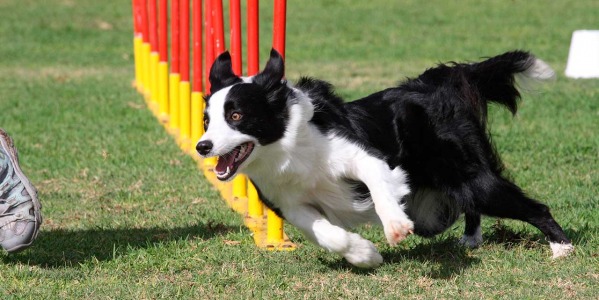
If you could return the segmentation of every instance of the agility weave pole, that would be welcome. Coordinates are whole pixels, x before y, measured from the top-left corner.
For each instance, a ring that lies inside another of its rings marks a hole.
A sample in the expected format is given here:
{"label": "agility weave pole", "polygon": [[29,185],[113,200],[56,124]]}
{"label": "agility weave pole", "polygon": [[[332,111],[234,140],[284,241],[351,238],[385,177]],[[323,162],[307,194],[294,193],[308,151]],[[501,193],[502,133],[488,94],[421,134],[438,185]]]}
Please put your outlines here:
{"label": "agility weave pole", "polygon": [[[253,233],[254,241],[258,247],[273,250],[292,250],[296,247],[283,232],[283,220],[262,204],[256,189],[244,174],[239,174],[230,182],[219,182],[213,170],[217,162],[216,158],[200,159],[195,150],[195,142],[199,140],[203,133],[204,92],[211,90],[208,78],[210,68],[216,57],[226,49],[225,43],[222,0],[170,0],[170,74],[169,70],[168,47],[169,6],[167,0],[132,0],[134,31],[135,88],[143,95],[146,103],[158,120],[175,139],[182,151],[193,157],[209,182],[219,190],[222,197],[229,206],[244,217],[245,224]],[[259,0],[247,0],[247,77],[259,73]],[[230,50],[234,74],[242,76],[242,50],[241,9],[240,0],[229,0],[230,31]],[[286,0],[274,0],[273,48],[284,56],[285,50]],[[190,46],[190,13],[191,21],[192,44]],[[190,61],[192,61],[192,73],[190,77]]]}

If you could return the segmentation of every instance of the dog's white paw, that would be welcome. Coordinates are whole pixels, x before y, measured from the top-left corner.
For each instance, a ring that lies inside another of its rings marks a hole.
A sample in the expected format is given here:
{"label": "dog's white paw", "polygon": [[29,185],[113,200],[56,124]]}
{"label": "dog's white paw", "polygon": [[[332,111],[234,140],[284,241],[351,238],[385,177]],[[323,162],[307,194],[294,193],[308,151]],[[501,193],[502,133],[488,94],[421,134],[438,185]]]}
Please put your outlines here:
{"label": "dog's white paw", "polygon": [[549,243],[553,254],[552,258],[554,259],[567,256],[574,251],[574,248],[572,244],[553,243]]}
{"label": "dog's white paw", "polygon": [[351,241],[347,250],[343,255],[347,261],[356,266],[362,268],[374,268],[379,266],[383,261],[382,257],[377,250],[373,243],[363,238],[359,234],[351,233],[349,237]]}
{"label": "dog's white paw", "polygon": [[392,220],[388,222],[384,225],[384,230],[388,243],[392,246],[396,245],[403,240],[409,235],[413,233],[414,225],[412,221],[408,219],[403,220]]}
{"label": "dog's white paw", "polygon": [[470,236],[471,235],[468,235],[464,234],[459,241],[459,244],[471,248],[475,248],[479,247],[482,243],[483,239],[482,237],[482,233],[480,227],[478,227],[474,234]]}

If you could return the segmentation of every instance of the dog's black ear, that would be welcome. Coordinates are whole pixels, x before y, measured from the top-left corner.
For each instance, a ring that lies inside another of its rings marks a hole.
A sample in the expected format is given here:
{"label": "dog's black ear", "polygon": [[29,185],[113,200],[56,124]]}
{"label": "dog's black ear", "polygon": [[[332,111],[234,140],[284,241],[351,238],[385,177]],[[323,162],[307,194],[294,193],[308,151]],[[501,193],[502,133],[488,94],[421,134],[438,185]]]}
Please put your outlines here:
{"label": "dog's black ear", "polygon": [[210,93],[212,94],[223,88],[242,81],[240,77],[236,76],[233,71],[232,66],[231,57],[228,51],[225,51],[217,57],[211,67],[209,78],[210,84]]}
{"label": "dog's black ear", "polygon": [[263,87],[267,91],[271,91],[277,88],[283,84],[284,70],[285,69],[283,57],[273,48],[270,53],[270,58],[267,63],[263,71],[255,76],[253,79],[253,82]]}

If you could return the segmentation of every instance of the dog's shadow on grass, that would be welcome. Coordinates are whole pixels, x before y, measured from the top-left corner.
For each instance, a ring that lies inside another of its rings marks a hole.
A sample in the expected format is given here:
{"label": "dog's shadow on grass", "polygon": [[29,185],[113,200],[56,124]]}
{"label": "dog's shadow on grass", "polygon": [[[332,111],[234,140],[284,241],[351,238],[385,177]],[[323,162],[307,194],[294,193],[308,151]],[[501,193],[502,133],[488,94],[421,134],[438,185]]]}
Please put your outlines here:
{"label": "dog's shadow on grass", "polygon": [[2,256],[2,260],[6,264],[22,263],[39,266],[45,268],[77,267],[82,263],[92,260],[105,261],[114,259],[136,249],[149,248],[171,241],[198,239],[208,239],[239,229],[221,224],[209,223],[185,227],[167,228],[143,228],[101,229],[71,230],[57,229],[42,231],[31,247],[21,252]]}
{"label": "dog's shadow on grass", "polygon": [[479,258],[470,253],[471,250],[459,244],[457,240],[453,237],[442,237],[421,243],[410,249],[399,249],[389,248],[381,253],[387,263],[396,264],[404,263],[407,261],[418,264],[418,268],[429,277],[436,279],[448,279],[460,274],[465,270],[481,262]]}
{"label": "dog's shadow on grass", "polygon": [[[455,236],[448,235],[430,239],[420,239],[415,246],[407,248],[395,248],[387,246],[381,247],[380,252],[384,259],[383,267],[388,266],[406,266],[411,269],[417,269],[425,275],[435,279],[450,279],[460,274],[467,269],[480,263],[482,259],[477,256],[477,251],[485,251],[485,249],[470,249],[459,244]],[[540,232],[531,233],[526,231],[515,230],[498,222],[490,230],[483,235],[484,244],[498,245],[509,251],[516,247],[522,247],[532,249],[540,248],[549,249],[544,237]],[[576,229],[565,229],[565,233],[571,240],[575,247],[585,245],[585,236],[596,231],[586,226]],[[329,261],[320,260],[331,269],[351,269],[353,273],[366,275],[375,273],[377,269],[361,269],[353,266],[344,260]]]}
{"label": "dog's shadow on grass", "polygon": [[[428,276],[432,278],[445,279],[451,278],[460,273],[471,266],[480,262],[480,258],[467,254],[470,250],[458,244],[454,237],[446,237],[444,238],[437,238],[420,243],[413,247],[407,248],[393,248],[388,246],[384,246],[379,249],[384,260],[382,268],[409,265],[409,268],[413,268],[415,264]],[[376,272],[376,269],[363,269],[355,267],[344,260],[332,261],[323,261],[322,262],[332,269],[345,269],[350,268],[353,273],[368,275]]]}
{"label": "dog's shadow on grass", "polygon": [[[206,240],[237,231],[240,227],[208,222],[210,223],[183,227],[167,228],[154,227],[150,228],[94,229],[75,230],[55,229],[42,231],[32,246],[23,252],[0,256],[4,264],[25,264],[38,266],[44,268],[77,267],[81,264],[92,260],[105,261],[112,260],[137,249],[150,248],[172,241],[197,239]],[[456,237],[449,235],[428,240],[423,239],[414,246],[407,248],[394,248],[386,246],[381,247],[381,253],[384,259],[384,266],[406,265],[410,268],[419,268],[426,276],[439,279],[451,279],[465,270],[480,263],[481,259],[476,255],[476,251],[459,245]],[[514,247],[525,247],[529,248],[548,247],[541,234],[517,231],[500,224],[483,235],[484,243],[501,245],[508,251]],[[322,263],[332,269],[349,269],[358,274],[371,274],[377,270],[356,268],[343,259],[336,259],[331,261],[321,260]],[[597,230],[587,226],[574,230],[565,230],[575,246],[584,244],[585,236]]]}

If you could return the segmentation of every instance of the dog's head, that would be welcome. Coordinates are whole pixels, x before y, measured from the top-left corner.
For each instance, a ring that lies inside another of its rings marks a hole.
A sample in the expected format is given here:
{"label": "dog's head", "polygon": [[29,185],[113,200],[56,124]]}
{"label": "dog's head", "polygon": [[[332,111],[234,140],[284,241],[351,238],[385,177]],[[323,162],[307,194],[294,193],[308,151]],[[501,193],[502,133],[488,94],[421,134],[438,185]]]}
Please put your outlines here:
{"label": "dog's head", "polygon": [[218,156],[218,162],[215,171],[217,178],[222,181],[231,179],[241,169],[252,162],[260,147],[274,143],[284,136],[289,113],[287,103],[291,90],[283,79],[284,73],[284,62],[280,54],[273,49],[264,70],[255,76],[247,78],[242,78],[235,75],[232,69],[231,58],[228,52],[221,54],[212,65],[209,78],[211,84],[210,95],[206,100],[207,104],[204,116],[204,126],[206,131],[196,145],[197,152],[204,157]]}

